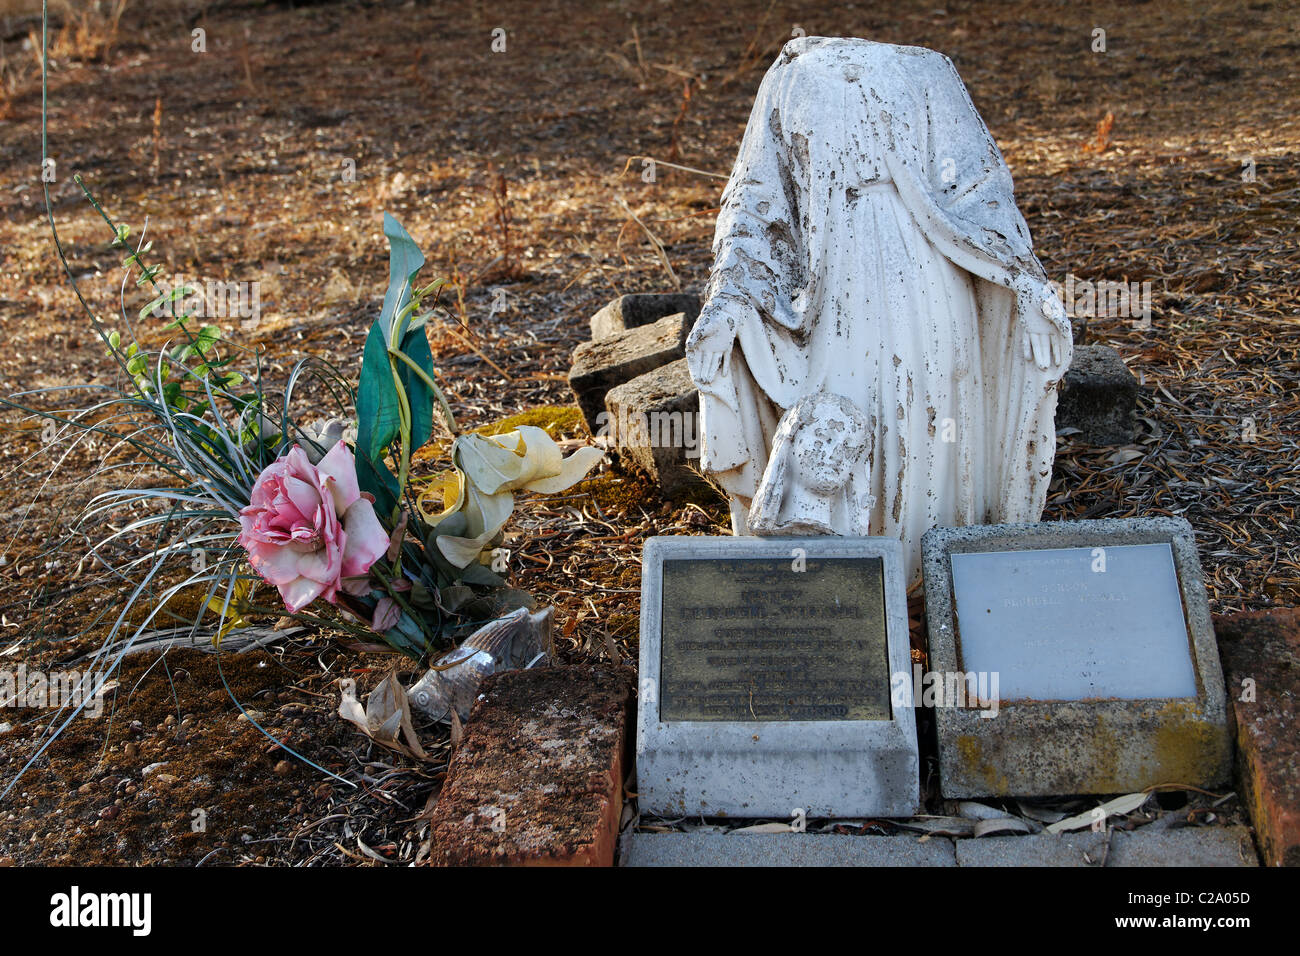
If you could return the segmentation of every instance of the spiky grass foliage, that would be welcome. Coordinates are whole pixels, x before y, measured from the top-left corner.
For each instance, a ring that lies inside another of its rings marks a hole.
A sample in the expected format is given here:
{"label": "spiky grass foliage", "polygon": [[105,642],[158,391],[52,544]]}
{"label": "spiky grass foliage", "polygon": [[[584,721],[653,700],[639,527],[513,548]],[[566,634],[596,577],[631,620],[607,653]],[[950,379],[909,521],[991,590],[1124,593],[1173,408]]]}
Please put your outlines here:
{"label": "spiky grass foliage", "polygon": [[[0,794],[4,798],[115,673],[138,639],[162,620],[187,620],[193,637],[209,609],[220,619],[217,643],[231,625],[255,614],[283,614],[283,608],[260,606],[251,599],[257,583],[237,542],[240,509],[248,504],[253,484],[264,467],[293,442],[320,448],[292,414],[296,391],[311,382],[343,416],[355,402],[351,385],[331,364],[312,356],[297,363],[278,392],[267,389],[259,353],[222,343],[220,330],[208,325],[195,328],[194,315],[176,311],[189,289],[167,290],[158,282],[162,269],[144,262],[152,244],[141,241],[126,255],[118,328],[107,328],[80,291],[55,225],[47,181],[43,182],[47,216],[56,252],[78,302],[120,373],[115,385],[76,385],[22,392],[0,403],[42,422],[42,454],[51,457],[47,487],[68,457],[89,439],[104,438],[108,446],[96,475],[124,476],[121,487],[95,495],[71,523],[70,530],[41,554],[46,558],[76,544],[79,570],[88,563],[128,596],[115,608],[102,612],[68,640],[108,627],[101,644],[89,657],[70,702],[64,700],[52,716],[37,749]],[[136,317],[139,321],[165,307],[174,339],[157,348],[144,347],[127,312],[125,289],[133,272],[138,286],[155,295]],[[114,245],[125,249],[130,229],[114,222],[78,176],[73,179],[108,226]],[[371,632],[348,621],[298,613],[297,619],[364,635]],[[47,159],[48,77],[42,57],[42,153]],[[168,607],[178,596],[201,593],[197,611],[181,616]],[[51,396],[72,398],[72,406],[45,410],[34,403]],[[285,750],[329,776],[341,779],[285,746]],[[48,49],[48,10],[41,34],[43,49]],[[140,484],[150,474],[163,484]],[[113,525],[122,515],[132,515],[123,525]]]}
{"label": "spiky grass foliage", "polygon": [[[106,624],[107,634],[85,666],[76,706],[65,704],[55,715],[42,744],[23,769],[29,768],[94,695],[113,674],[139,638],[162,621],[183,619],[169,608],[180,595],[202,594],[188,624],[196,632],[207,609],[221,621],[218,638],[233,624],[253,615],[283,613],[283,607],[261,606],[251,600],[259,579],[248,570],[243,549],[237,542],[240,509],[248,504],[253,484],[263,468],[291,443],[315,446],[313,436],[300,427],[292,412],[296,390],[310,382],[324,391],[342,414],[351,405],[351,388],[337,370],[319,358],[309,357],[294,366],[282,390],[267,391],[257,354],[250,354],[255,368],[247,378],[213,373],[216,346],[207,349],[209,360],[197,368],[177,361],[177,348],[141,349],[132,332],[130,344],[104,331],[98,318],[88,310],[92,323],[122,368],[121,386],[73,386],[22,393],[0,402],[46,422],[41,430],[51,438],[38,453],[50,456],[50,476],[87,438],[107,439],[98,476],[112,475],[123,486],[97,494],[83,508],[52,552],[78,542],[78,565],[89,564],[128,595],[110,622],[102,615],[74,637]],[[87,393],[103,396],[80,407],[44,411],[31,405],[38,396],[62,392]],[[369,631],[341,618],[326,620],[301,612],[298,619],[365,635]],[[163,484],[140,485],[143,476],[156,476]],[[132,518],[117,526],[123,514]]]}
{"label": "spiky grass foliage", "polygon": [[[123,486],[99,493],[88,502],[48,554],[77,543],[80,565],[88,564],[127,595],[110,621],[102,614],[73,638],[106,625],[105,637],[84,668],[74,706],[65,702],[48,727],[41,745],[19,774],[28,770],[114,673],[140,637],[163,621],[185,619],[170,608],[178,596],[202,594],[187,619],[193,635],[209,610],[222,622],[216,639],[249,616],[282,614],[283,607],[261,606],[252,600],[259,579],[247,568],[244,550],[237,542],[240,509],[247,505],[255,479],[280,450],[295,442],[320,448],[292,415],[296,390],[310,382],[321,387],[341,413],[351,405],[351,388],[335,368],[312,356],[295,365],[281,391],[267,392],[256,354],[246,390],[214,384],[211,371],[177,364],[175,348],[131,349],[104,332],[93,312],[91,319],[132,384],[89,388],[105,397],[80,407],[46,411],[27,404],[37,396],[60,392],[87,393],[87,385],[22,393],[0,402],[46,422],[42,430],[52,437],[37,454],[50,455],[50,476],[87,438],[100,437],[108,442],[98,474],[120,478]],[[364,635],[369,631],[341,618],[322,619],[300,611],[297,619]],[[139,356],[145,361],[148,374],[130,373],[125,366]],[[145,475],[157,476],[163,484],[139,485]],[[176,395],[189,395],[181,409]],[[180,392],[165,387],[179,382]],[[125,514],[133,517],[115,526]],[[0,797],[17,782],[17,775]]]}

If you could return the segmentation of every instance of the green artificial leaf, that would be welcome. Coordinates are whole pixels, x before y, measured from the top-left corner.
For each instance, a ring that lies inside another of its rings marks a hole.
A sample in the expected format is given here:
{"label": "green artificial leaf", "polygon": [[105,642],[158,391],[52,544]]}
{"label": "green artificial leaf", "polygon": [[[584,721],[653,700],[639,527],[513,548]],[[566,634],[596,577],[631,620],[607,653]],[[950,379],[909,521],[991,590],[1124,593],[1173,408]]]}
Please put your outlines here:
{"label": "green artificial leaf", "polygon": [[203,326],[200,330],[193,345],[196,355],[210,350],[222,336],[220,328],[213,326]]}
{"label": "green artificial leaf", "polygon": [[407,597],[408,603],[415,608],[426,611],[432,611],[437,609],[437,605],[429,588],[419,581],[414,581]]}
{"label": "green artificial leaf", "polygon": [[399,434],[400,426],[399,401],[393,378],[392,367],[382,331],[377,321],[370,330],[364,348],[362,368],[356,401],[358,428],[357,453],[373,462],[382,462],[384,451]]}
{"label": "green artificial leaf", "polygon": [[[432,422],[435,397],[428,385],[405,363],[398,361],[397,370],[408,399],[411,415],[411,453],[426,444],[432,434]],[[401,350],[420,366],[422,371],[432,380],[433,359],[424,327],[407,329],[401,343]]]}
{"label": "green artificial leaf", "polygon": [[425,263],[425,259],[412,238],[390,213],[384,212],[384,234],[389,239],[390,253],[390,278],[379,322],[383,330],[386,345],[391,345],[392,320],[410,302],[414,278]]}
{"label": "green artificial leaf", "polygon": [[388,520],[396,508],[401,494],[401,490],[397,479],[380,459],[377,463],[360,452],[359,446],[358,453],[355,457],[359,489],[370,494],[375,498],[375,512],[383,520]]}
{"label": "green artificial leaf", "polygon": [[431,533],[427,540],[424,555],[425,564],[436,576],[436,586],[441,588],[453,585],[459,580],[461,571],[447,560],[435,544],[436,536]]}
{"label": "green artificial leaf", "polygon": [[[426,639],[418,623],[403,611],[400,615],[395,626],[380,634],[384,641],[396,650],[419,661],[426,651]],[[368,614],[372,616],[375,604],[385,596],[383,592],[373,589],[366,603]]]}
{"label": "green artificial leaf", "polygon": [[474,584],[492,587],[504,587],[506,583],[505,579],[493,572],[486,566],[473,561],[460,571],[460,580],[467,584]]}
{"label": "green artificial leaf", "polygon": [[456,612],[476,598],[472,589],[464,585],[453,585],[440,589],[439,595],[443,608],[450,612]]}
{"label": "green artificial leaf", "polygon": [[438,550],[433,543],[439,535],[446,534],[453,536],[463,536],[467,534],[468,528],[468,519],[463,511],[455,511],[448,515],[430,529],[428,541],[429,547]]}

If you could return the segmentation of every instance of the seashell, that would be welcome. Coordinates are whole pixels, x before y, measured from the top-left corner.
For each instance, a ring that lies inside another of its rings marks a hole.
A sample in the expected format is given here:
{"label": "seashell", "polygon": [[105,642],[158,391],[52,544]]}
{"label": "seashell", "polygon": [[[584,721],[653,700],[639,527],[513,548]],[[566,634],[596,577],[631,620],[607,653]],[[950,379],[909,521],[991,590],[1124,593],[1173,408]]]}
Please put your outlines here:
{"label": "seashell", "polygon": [[431,719],[449,723],[453,707],[461,721],[466,721],[484,678],[499,671],[529,668],[549,658],[553,652],[551,637],[553,607],[533,612],[520,608],[478,629],[459,646],[443,655],[407,692],[412,707]]}

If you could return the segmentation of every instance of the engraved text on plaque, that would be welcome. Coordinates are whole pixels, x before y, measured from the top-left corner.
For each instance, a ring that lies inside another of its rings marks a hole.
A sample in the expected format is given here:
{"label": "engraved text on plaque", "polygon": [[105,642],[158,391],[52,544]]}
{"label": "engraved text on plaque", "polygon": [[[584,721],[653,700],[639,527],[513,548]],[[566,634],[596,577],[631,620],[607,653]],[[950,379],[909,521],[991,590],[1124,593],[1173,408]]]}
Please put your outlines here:
{"label": "engraved text on plaque", "polygon": [[670,559],[663,563],[661,717],[663,721],[729,720],[743,721],[890,720],[890,669],[887,660],[882,560],[876,557],[794,558]]}

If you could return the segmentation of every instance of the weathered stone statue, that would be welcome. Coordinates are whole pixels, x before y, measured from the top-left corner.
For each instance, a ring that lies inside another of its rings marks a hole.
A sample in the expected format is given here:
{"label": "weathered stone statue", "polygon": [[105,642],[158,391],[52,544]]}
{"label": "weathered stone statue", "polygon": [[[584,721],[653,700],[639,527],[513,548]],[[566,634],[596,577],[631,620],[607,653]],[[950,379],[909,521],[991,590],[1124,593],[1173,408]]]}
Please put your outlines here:
{"label": "weathered stone statue", "polygon": [[920,577],[920,536],[933,527],[1039,519],[1053,462],[1056,386],[1068,365],[1072,346],[1068,320],[1046,277],[1014,200],[1009,171],[949,59],[933,51],[857,40],[808,37],[789,42],[762,82],[723,200],[714,242],[715,259],[704,306],[687,343],[690,372],[701,393],[703,465],[731,496],[734,533],[870,533],[901,538],[910,582]]}

